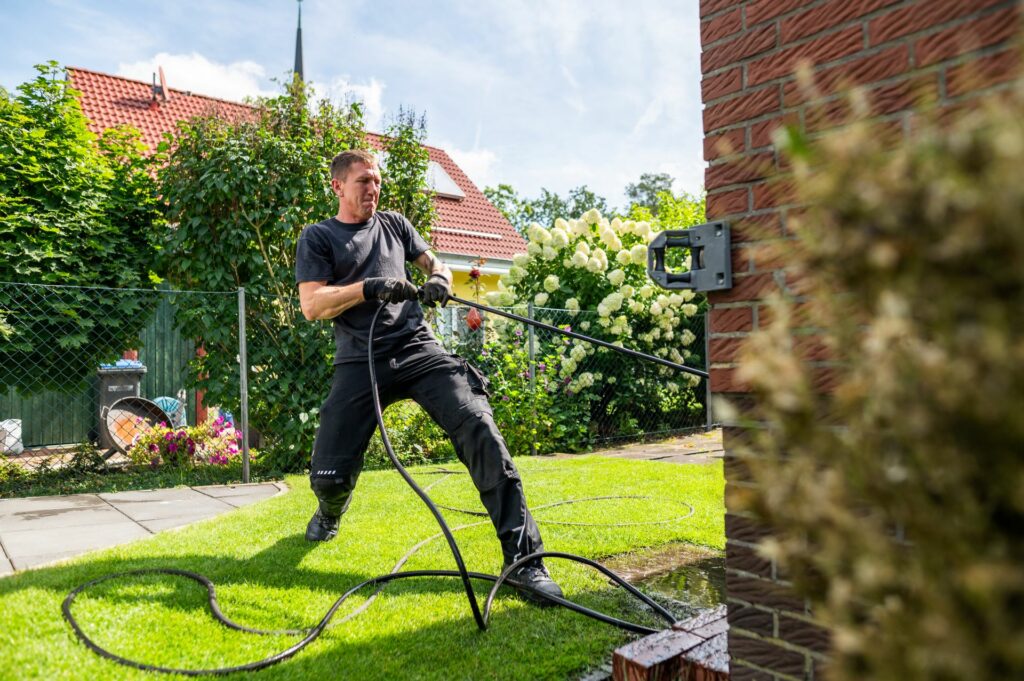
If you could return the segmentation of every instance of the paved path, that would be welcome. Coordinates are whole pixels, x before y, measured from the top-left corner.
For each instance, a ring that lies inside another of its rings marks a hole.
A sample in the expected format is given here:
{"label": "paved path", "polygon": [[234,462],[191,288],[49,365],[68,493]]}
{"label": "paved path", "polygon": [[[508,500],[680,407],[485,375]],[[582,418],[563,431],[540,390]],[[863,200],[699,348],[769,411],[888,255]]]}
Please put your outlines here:
{"label": "paved path", "polygon": [[288,488],[282,483],[260,483],[247,485],[217,485],[110,493],[36,497],[0,500],[0,576],[43,565],[91,551],[137,540],[167,529],[183,526],[284,492]]}
{"label": "paved path", "polygon": [[[671,463],[692,464],[704,464],[723,457],[722,432],[719,427],[710,431],[675,437],[654,443],[636,443],[623,446],[597,450],[591,453],[603,456],[641,460],[651,460]],[[574,454],[558,454],[555,458],[568,458],[580,455]]]}

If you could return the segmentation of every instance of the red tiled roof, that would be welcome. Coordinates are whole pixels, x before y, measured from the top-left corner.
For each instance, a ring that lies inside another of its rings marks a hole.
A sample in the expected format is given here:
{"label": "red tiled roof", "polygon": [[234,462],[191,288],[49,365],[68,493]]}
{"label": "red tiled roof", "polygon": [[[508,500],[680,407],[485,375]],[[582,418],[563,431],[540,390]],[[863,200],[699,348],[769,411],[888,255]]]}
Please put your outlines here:
{"label": "red tiled roof", "polygon": [[[176,122],[213,111],[221,116],[230,118],[251,116],[252,106],[169,88],[169,99],[153,104],[152,86],[148,83],[74,67],[67,67],[68,78],[74,88],[81,92],[80,102],[92,132],[99,133],[110,127],[127,124],[141,130],[143,143],[154,149],[165,132],[174,132]],[[505,218],[443,150],[427,145],[431,160],[437,162],[466,195],[460,199],[443,196],[435,196],[438,217],[434,234],[434,247],[438,252],[510,260],[513,254],[525,251],[526,243]],[[367,139],[373,147],[381,148],[381,136],[370,132]],[[484,233],[493,237],[475,235],[471,232]]]}
{"label": "red tiled roof", "polygon": [[250,116],[253,110],[250,106],[170,88],[168,101],[158,100],[154,105],[152,84],[74,67],[67,67],[68,78],[73,88],[81,92],[79,99],[83,112],[89,121],[89,129],[98,134],[108,128],[128,124],[141,131],[143,142],[153,150],[161,140],[164,133],[174,131],[177,121],[184,120],[213,111],[226,118]]}
{"label": "red tiled roof", "polygon": [[[457,165],[443,149],[426,145],[431,160],[439,164],[466,195],[460,199],[438,195],[434,196],[438,216],[436,225],[444,231],[434,231],[433,236],[435,249],[440,252],[510,260],[515,253],[526,252],[526,243],[523,238]],[[381,136],[370,132],[367,136],[371,146],[378,149],[382,148]],[[467,232],[479,232],[500,236],[500,240],[477,236]]]}

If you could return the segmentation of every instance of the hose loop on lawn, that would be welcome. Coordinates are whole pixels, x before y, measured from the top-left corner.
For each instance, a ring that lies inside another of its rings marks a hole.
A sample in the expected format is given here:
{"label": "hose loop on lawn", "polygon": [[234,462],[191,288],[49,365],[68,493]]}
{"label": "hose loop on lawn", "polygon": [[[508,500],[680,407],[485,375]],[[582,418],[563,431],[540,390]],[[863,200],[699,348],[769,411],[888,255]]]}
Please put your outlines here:
{"label": "hose loop on lawn", "polygon": [[[426,577],[460,577],[475,621],[481,631],[486,631],[494,598],[502,585],[507,584],[530,591],[556,604],[588,617],[639,634],[657,633],[656,629],[610,616],[563,598],[553,596],[514,581],[509,576],[514,570],[532,560],[542,558],[564,559],[592,567],[602,573],[652,610],[670,626],[678,621],[670,612],[603,565],[582,556],[559,552],[537,552],[518,559],[497,576],[467,570],[454,536],[437,506],[406,470],[393,450],[383,419],[373,359],[373,333],[379,314],[384,307],[382,303],[372,318],[368,344],[369,366],[375,412],[385,449],[394,466],[406,482],[428,507],[440,527],[454,558],[457,570],[423,570],[394,572],[368,579],[352,587],[336,600],[317,624],[305,629],[271,630],[254,629],[234,622],[223,614],[217,602],[214,584],[203,575],[185,570],[170,568],[153,568],[112,573],[92,580],[72,590],[62,602],[62,614],[83,644],[101,657],[126,666],[146,671],[193,676],[223,675],[266,668],[292,657],[319,637],[345,601],[353,594],[368,586],[381,586],[399,579]],[[196,581],[206,588],[209,609],[215,619],[231,629],[258,635],[295,635],[303,638],[286,649],[260,660],[236,666],[204,669],[180,669],[145,663],[121,656],[102,647],[89,637],[73,616],[71,607],[78,595],[97,584],[114,579],[153,574],[178,576]],[[493,582],[481,612],[472,584],[473,579]],[[636,496],[607,496],[554,502],[537,509],[592,500],[649,498]],[[676,502],[685,504],[689,511],[686,515],[656,522],[670,522],[691,517],[695,509],[684,502]],[[475,515],[486,515],[475,511],[449,508],[454,511]],[[586,525],[591,524],[547,521],[551,524]],[[458,471],[441,470],[430,473],[450,474]],[[654,523],[621,523],[613,526],[623,526]]]}

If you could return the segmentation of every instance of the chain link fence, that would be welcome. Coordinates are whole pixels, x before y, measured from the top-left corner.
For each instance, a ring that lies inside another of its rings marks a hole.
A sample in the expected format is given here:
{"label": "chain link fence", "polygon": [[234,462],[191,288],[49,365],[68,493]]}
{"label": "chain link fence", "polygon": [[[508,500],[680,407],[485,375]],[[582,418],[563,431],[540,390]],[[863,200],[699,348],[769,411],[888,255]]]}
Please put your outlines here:
{"label": "chain link fence", "polygon": [[[187,367],[197,354],[197,344],[177,331],[175,316],[183,299],[237,294],[0,283],[0,480],[15,474],[49,471],[87,460],[112,467],[129,463],[126,451],[144,430],[143,421],[152,405],[169,428],[195,426],[211,416],[202,403],[202,394],[191,387]],[[235,326],[235,318],[224,322]]]}
{"label": "chain link fence", "polygon": [[[50,471],[86,458],[107,467],[189,461],[214,464],[241,459],[248,477],[247,445],[260,449],[265,464],[282,473],[306,466],[321,403],[329,386],[333,345],[330,324],[306,322],[293,295],[115,289],[0,283],[0,476]],[[709,426],[706,380],[470,308],[451,306],[427,312],[439,341],[480,368],[489,379],[494,415],[514,454],[581,451],[603,443],[665,435]],[[410,403],[389,408],[389,427],[414,450],[431,441],[438,457],[451,446],[420,409]],[[658,355],[705,370],[705,316],[687,318],[675,342],[660,349]],[[583,334],[600,333],[597,313],[524,307],[510,311]],[[167,423],[156,441],[150,425],[157,420]]]}
{"label": "chain link fence", "polygon": [[[491,401],[497,420],[514,453],[537,453],[581,451],[603,443],[668,435],[710,427],[707,380],[514,320],[464,307],[447,307],[437,312],[434,324],[438,338],[451,351],[461,355],[482,369],[490,380]],[[706,316],[702,314],[686,319],[675,340],[664,345],[655,355],[706,371]],[[541,308],[528,305],[506,311],[574,332],[600,337],[600,317],[596,312]]]}

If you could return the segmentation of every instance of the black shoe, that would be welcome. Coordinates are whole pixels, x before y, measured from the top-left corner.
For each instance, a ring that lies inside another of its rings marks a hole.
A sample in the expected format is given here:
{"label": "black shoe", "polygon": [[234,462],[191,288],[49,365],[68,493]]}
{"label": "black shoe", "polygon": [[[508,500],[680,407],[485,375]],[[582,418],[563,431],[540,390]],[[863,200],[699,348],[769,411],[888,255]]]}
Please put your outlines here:
{"label": "black shoe", "polygon": [[320,509],[317,510],[307,525],[305,536],[306,541],[317,542],[322,542],[329,541],[336,537],[339,525],[340,517],[329,517],[321,514]]}
{"label": "black shoe", "polygon": [[[558,597],[564,597],[561,589],[551,577],[547,569],[542,562],[538,561],[536,563],[523,565],[517,568],[508,575],[508,580],[514,584],[510,584],[522,598],[541,607],[553,606],[557,604],[539,595],[535,591],[545,594]],[[503,569],[507,569],[507,563]]]}

